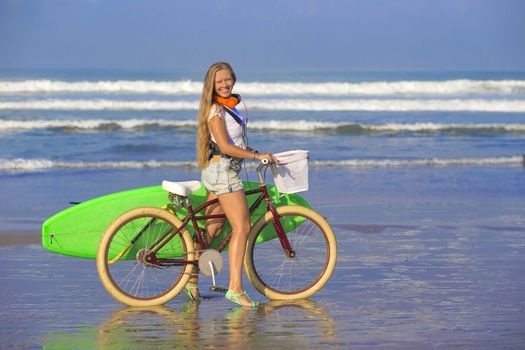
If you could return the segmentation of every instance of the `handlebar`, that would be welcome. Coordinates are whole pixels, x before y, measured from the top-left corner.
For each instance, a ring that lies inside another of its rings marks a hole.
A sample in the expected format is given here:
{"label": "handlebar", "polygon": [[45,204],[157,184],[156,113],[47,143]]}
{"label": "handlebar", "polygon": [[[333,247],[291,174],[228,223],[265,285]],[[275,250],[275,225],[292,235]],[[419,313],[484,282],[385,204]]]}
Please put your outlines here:
{"label": "handlebar", "polygon": [[262,171],[263,167],[265,170],[269,165],[269,160],[265,158],[266,159],[262,159],[256,169],[259,180],[259,183],[262,185],[266,184],[265,183],[264,174],[263,176]]}

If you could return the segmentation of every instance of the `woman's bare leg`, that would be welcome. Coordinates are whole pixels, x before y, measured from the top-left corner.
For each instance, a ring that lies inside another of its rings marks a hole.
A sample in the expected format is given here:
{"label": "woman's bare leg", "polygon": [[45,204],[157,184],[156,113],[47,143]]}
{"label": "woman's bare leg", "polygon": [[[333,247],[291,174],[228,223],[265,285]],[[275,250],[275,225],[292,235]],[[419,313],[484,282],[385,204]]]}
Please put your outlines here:
{"label": "woman's bare leg", "polygon": [[[225,221],[225,218],[220,218],[218,219],[207,219],[205,228],[207,244],[210,245],[217,234],[220,233]],[[207,207],[206,211],[206,215],[213,215],[224,214],[224,212],[219,202],[218,203]],[[206,201],[210,201],[218,197],[213,193],[209,193]]]}
{"label": "woman's bare leg", "polygon": [[[187,293],[191,294],[191,299],[198,301],[200,300],[200,294],[198,288],[199,269],[198,266],[194,266],[192,270],[190,278],[187,283],[185,287]],[[194,249],[198,251],[199,250],[201,249],[199,243],[194,243]],[[198,258],[199,254],[200,253],[196,253],[196,257]]]}
{"label": "woman's bare leg", "polygon": [[[214,238],[221,230],[225,220],[225,218],[220,219],[211,219],[206,221],[205,231],[206,233],[205,237],[207,245],[211,244]],[[195,288],[198,284],[199,272],[198,268],[194,268],[191,276],[188,282],[189,286],[189,291],[192,295],[195,300],[197,300],[200,298],[200,294],[197,288]],[[206,215],[224,214],[219,203],[218,203],[207,207],[206,211]],[[207,201],[213,200],[218,197],[213,193],[208,193]],[[199,251],[203,249],[198,242],[195,242],[194,245],[195,250]]]}
{"label": "woman's bare leg", "polygon": [[[240,293],[244,290],[242,282],[242,270],[248,234],[250,229],[250,220],[247,201],[244,191],[238,191],[230,193],[219,195],[219,201],[226,216],[232,227],[233,233],[228,247],[230,270],[230,277],[229,290],[235,293]],[[250,301],[245,294],[238,298],[243,305],[250,306]]]}

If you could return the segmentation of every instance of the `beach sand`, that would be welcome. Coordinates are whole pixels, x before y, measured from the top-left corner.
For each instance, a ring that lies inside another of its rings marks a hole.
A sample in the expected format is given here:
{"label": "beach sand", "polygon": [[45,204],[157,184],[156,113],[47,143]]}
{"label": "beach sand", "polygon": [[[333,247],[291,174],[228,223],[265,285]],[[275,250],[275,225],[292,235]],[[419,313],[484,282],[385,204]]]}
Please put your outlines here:
{"label": "beach sand", "polygon": [[0,233],[0,247],[3,247],[17,245],[22,245],[39,244],[41,240],[41,234],[37,233]]}
{"label": "beach sand", "polygon": [[[351,176],[343,170],[331,172],[329,182],[325,172],[311,172],[311,183],[320,184],[305,195],[332,224],[338,240],[338,260],[335,272],[325,287],[309,300],[286,302],[267,301],[245,281],[248,294],[264,305],[256,310],[237,308],[220,295],[209,292],[210,278],[201,278],[201,291],[207,299],[199,305],[189,302],[185,295],[180,295],[163,307],[149,308],[131,308],[123,306],[108,295],[99,280],[94,260],[59,255],[46,251],[37,243],[39,234],[0,234],[0,274],[2,278],[0,297],[2,348],[135,349],[211,348],[256,349],[390,349],[521,348],[525,342],[524,324],[525,276],[525,226],[524,199],[518,195],[475,192],[464,183],[446,192],[439,188],[428,188],[428,173],[404,178],[401,170],[396,179],[381,177],[396,184],[394,188],[379,183],[366,171],[353,171]],[[218,276],[218,285],[227,285],[227,272]],[[450,178],[450,174],[440,170],[436,174]],[[348,188],[341,194],[340,186],[343,182]]]}
{"label": "beach sand", "polygon": [[[132,349],[206,348],[261,349],[271,347],[278,349],[369,349],[474,348],[478,349],[519,348],[523,343],[523,289],[524,256],[510,246],[523,241],[524,231],[506,227],[486,227],[481,234],[471,228],[445,227],[405,227],[382,225],[343,227],[334,225],[339,232],[339,258],[336,271],[326,287],[309,300],[283,302],[266,300],[245,281],[249,294],[264,305],[257,310],[237,308],[217,294],[206,291],[211,281],[201,278],[201,291],[207,299],[197,306],[181,294],[163,307],[132,308],[121,305],[110,297],[99,282],[94,261],[58,255],[46,251],[39,245],[14,245],[0,248],[3,287],[0,293],[2,316],[0,334],[5,348]],[[219,284],[224,285],[228,282],[225,273],[219,277]],[[496,230],[499,238],[493,239]]]}

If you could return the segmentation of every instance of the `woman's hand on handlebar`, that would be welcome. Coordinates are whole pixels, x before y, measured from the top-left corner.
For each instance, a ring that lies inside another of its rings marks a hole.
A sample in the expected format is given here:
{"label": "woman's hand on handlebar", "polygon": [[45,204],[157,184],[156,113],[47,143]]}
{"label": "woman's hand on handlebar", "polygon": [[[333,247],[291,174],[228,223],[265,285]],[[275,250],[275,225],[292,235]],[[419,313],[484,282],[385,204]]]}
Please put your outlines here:
{"label": "woman's hand on handlebar", "polygon": [[274,163],[276,164],[280,163],[278,161],[272,153],[255,153],[255,158],[263,163],[265,159],[266,160],[270,163]]}

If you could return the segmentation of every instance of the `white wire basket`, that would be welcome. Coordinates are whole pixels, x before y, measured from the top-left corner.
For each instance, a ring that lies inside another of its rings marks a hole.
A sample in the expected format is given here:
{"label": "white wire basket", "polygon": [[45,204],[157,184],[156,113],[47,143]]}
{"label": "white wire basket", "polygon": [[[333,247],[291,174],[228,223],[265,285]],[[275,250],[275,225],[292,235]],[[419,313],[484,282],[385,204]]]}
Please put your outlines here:
{"label": "white wire basket", "polygon": [[304,150],[294,150],[273,154],[281,164],[272,164],[271,169],[273,174],[274,182],[279,192],[287,194],[306,191],[309,189],[308,166],[309,152]]}

